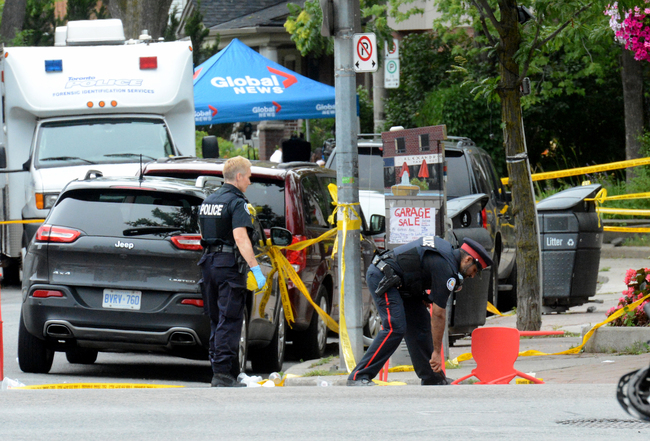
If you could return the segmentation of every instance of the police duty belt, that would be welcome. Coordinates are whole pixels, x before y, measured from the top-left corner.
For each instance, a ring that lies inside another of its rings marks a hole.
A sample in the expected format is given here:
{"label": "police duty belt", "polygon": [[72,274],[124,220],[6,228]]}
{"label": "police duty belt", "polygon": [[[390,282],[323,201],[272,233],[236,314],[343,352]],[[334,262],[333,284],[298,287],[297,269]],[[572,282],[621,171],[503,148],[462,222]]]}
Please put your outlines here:
{"label": "police duty belt", "polygon": [[378,255],[374,257],[372,262],[384,275],[384,276],[379,283],[375,292],[376,295],[381,295],[385,293],[390,289],[394,287],[400,288],[402,281],[401,277],[396,274],[394,270],[390,265],[385,262],[385,259]]}

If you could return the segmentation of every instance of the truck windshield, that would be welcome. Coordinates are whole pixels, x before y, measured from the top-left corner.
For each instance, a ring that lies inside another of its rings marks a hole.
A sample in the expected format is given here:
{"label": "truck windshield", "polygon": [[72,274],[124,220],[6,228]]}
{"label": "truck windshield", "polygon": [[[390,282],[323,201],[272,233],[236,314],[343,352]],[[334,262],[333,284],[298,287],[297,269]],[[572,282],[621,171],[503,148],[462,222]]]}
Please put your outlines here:
{"label": "truck windshield", "polygon": [[35,168],[45,168],[75,165],[138,162],[141,154],[144,162],[175,154],[164,120],[120,119],[118,120],[96,120],[70,121],[42,124],[40,128],[35,152],[36,156]]}

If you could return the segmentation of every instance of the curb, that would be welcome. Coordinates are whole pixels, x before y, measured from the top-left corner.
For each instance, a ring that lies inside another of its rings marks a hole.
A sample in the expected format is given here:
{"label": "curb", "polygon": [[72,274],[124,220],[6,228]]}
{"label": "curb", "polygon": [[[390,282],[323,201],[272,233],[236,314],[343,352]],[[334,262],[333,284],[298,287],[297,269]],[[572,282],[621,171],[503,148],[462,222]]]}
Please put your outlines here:
{"label": "curb", "polygon": [[650,259],[650,247],[632,246],[615,246],[611,244],[603,244],[601,250],[601,258],[623,258],[646,259]]}

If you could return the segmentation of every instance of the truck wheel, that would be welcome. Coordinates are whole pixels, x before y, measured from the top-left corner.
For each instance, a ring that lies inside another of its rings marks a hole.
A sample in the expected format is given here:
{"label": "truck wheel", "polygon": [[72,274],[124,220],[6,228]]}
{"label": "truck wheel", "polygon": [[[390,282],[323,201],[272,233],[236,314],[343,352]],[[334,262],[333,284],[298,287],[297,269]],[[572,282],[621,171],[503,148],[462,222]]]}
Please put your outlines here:
{"label": "truck wheel", "polygon": [[[304,360],[317,359],[321,358],[325,352],[327,341],[327,334],[328,330],[325,322],[314,310],[309,327],[304,331],[295,334],[294,345],[297,350],[297,355]],[[324,311],[329,314],[329,309],[326,288],[321,285],[314,301]]]}
{"label": "truck wheel", "polygon": [[79,347],[66,351],[66,357],[68,362],[72,364],[91,364],[95,363],[98,355],[98,351],[94,349],[86,348],[77,348]]}
{"label": "truck wheel", "polygon": [[21,316],[19,322],[18,349],[18,356],[19,366],[22,371],[28,373],[49,373],[53,362],[54,350],[50,349],[45,341],[34,336],[28,332],[24,324],[21,311]]}
{"label": "truck wheel", "polygon": [[280,372],[284,361],[286,345],[284,308],[280,306],[278,321],[273,338],[267,346],[251,351],[250,357],[253,371],[263,373]]}

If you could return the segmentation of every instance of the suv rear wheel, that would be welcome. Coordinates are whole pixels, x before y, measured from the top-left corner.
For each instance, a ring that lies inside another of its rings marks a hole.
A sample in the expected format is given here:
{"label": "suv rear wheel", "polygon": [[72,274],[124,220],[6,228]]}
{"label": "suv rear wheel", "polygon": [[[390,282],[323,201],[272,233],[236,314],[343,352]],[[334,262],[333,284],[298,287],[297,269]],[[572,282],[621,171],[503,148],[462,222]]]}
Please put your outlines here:
{"label": "suv rear wheel", "polygon": [[281,371],[284,359],[286,345],[284,308],[280,306],[278,322],[274,335],[271,341],[267,346],[251,351],[250,357],[253,371],[257,372],[266,373],[277,372]]}
{"label": "suv rear wheel", "polygon": [[54,350],[50,349],[45,341],[34,336],[28,332],[24,324],[21,311],[21,316],[19,322],[18,349],[18,357],[19,365],[22,371],[28,373],[49,373],[53,362]]}
{"label": "suv rear wheel", "polygon": [[[304,331],[295,334],[294,341],[294,346],[296,347],[298,357],[306,360],[321,358],[325,352],[327,341],[327,334],[328,330],[325,321],[314,310],[309,327]],[[327,295],[327,291],[325,287],[321,285],[314,301],[322,310],[329,314],[329,309]]]}
{"label": "suv rear wheel", "polygon": [[239,367],[239,371],[236,375],[232,375],[236,378],[239,373],[247,371],[246,370],[248,339],[247,329],[248,325],[248,312],[247,307],[244,307],[242,326],[241,334],[239,343],[238,356]]}

